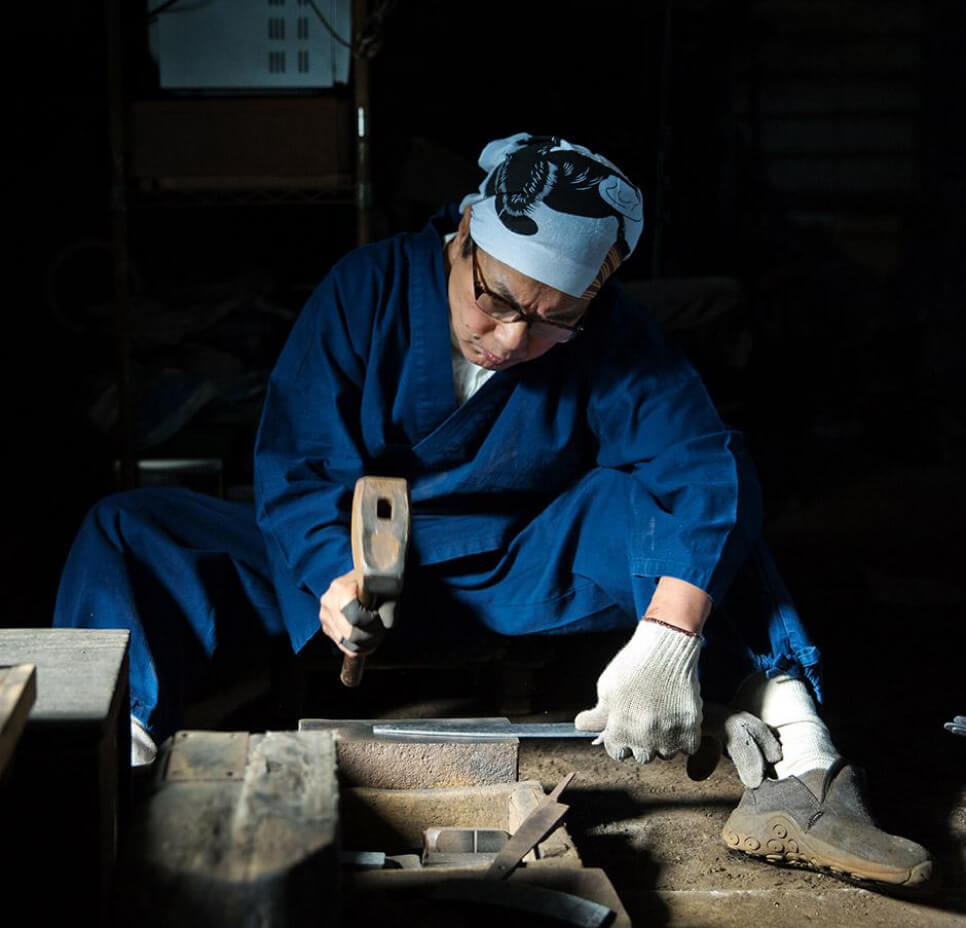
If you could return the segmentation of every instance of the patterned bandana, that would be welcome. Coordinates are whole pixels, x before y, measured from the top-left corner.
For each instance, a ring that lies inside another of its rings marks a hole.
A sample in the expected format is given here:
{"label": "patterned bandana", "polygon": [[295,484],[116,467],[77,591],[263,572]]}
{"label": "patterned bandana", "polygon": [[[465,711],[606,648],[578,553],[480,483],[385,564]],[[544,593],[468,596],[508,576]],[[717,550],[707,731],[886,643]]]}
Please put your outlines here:
{"label": "patterned bandana", "polygon": [[633,251],[643,229],[643,202],[641,192],[609,160],[562,139],[521,133],[489,143],[480,154],[479,165],[488,173],[478,191],[463,198],[460,211],[471,205],[470,235],[482,250],[528,277],[578,298],[594,296],[604,282]]}

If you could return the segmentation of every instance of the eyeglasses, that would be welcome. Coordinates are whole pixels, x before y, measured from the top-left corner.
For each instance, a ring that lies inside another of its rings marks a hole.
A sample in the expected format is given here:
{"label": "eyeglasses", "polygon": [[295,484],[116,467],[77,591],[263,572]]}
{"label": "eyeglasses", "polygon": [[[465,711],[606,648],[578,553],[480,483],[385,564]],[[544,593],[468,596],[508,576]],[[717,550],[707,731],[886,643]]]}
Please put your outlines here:
{"label": "eyeglasses", "polygon": [[524,322],[534,337],[561,342],[569,341],[584,329],[581,325],[572,325],[547,318],[535,313],[528,313],[489,290],[484,280],[478,263],[476,243],[471,241],[474,294],[477,307],[485,314],[501,323],[509,324]]}

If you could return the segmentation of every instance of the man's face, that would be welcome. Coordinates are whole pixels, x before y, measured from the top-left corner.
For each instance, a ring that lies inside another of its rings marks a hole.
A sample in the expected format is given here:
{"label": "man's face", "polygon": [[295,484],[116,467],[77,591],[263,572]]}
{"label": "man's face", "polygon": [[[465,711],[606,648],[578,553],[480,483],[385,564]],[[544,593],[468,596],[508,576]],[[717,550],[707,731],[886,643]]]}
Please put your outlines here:
{"label": "man's face", "polygon": [[474,259],[465,245],[469,232],[469,208],[463,214],[456,238],[450,243],[448,292],[452,324],[461,353],[468,361],[490,370],[505,370],[519,363],[538,358],[572,335],[566,329],[543,326],[528,326],[526,321],[502,322],[480,309],[476,299],[477,288],[483,282],[487,291],[497,295],[510,307],[517,307],[529,317],[539,316],[571,325],[578,324],[590,301],[574,297],[529,278],[478,248],[476,252],[476,287],[474,283]]}

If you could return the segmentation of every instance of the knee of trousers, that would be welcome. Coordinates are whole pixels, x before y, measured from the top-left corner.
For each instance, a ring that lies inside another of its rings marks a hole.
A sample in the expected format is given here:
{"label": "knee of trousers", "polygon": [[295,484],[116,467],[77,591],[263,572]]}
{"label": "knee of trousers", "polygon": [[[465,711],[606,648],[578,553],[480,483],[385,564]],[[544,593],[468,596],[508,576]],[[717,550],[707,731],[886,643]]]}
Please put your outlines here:
{"label": "knee of trousers", "polygon": [[177,508],[182,491],[177,488],[140,488],[110,494],[93,504],[82,523],[78,534],[82,538],[92,531],[105,538],[122,547],[125,536],[129,534],[132,527],[165,522],[172,519],[172,514]]}

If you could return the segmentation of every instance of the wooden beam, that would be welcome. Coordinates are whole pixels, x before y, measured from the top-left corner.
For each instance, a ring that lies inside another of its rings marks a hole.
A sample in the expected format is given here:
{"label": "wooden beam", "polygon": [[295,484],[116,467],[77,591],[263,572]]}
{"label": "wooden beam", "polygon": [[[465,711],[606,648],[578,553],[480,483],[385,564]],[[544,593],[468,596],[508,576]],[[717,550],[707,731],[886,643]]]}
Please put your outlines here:
{"label": "wooden beam", "polygon": [[3,774],[15,751],[16,746],[36,697],[36,670],[34,664],[20,664],[11,666],[0,666],[0,777]]}

